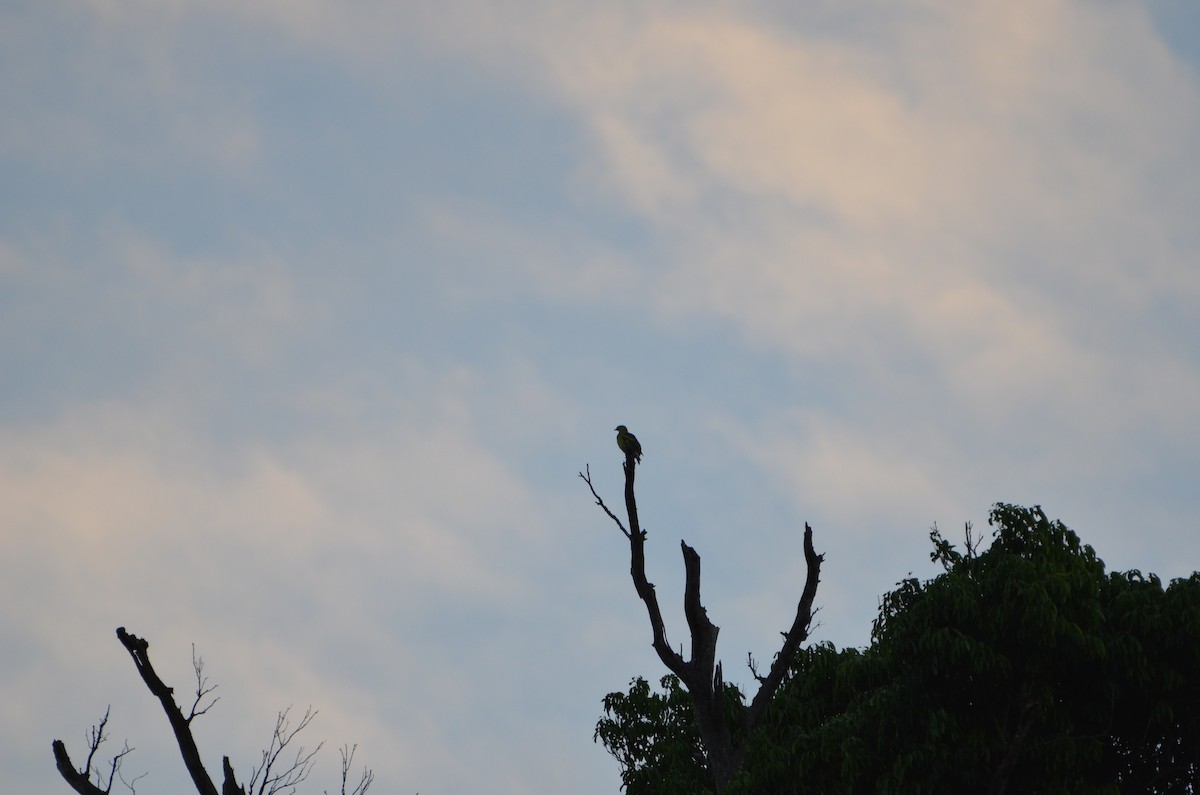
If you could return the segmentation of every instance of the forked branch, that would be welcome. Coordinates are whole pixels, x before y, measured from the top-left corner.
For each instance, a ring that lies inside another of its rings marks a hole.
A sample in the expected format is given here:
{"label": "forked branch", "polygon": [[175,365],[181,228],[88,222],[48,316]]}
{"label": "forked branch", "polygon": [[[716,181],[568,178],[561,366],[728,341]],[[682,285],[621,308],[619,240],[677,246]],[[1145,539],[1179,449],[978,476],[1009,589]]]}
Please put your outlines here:
{"label": "forked branch", "polygon": [[[100,771],[96,765],[95,758],[101,746],[108,738],[106,730],[111,708],[108,708],[99,723],[91,728],[88,733],[89,750],[83,769],[76,770],[62,741],[54,739],[52,746],[57,768],[64,779],[74,790],[82,795],[108,795],[111,791],[114,781],[120,777],[120,768],[124,757],[134,750],[126,742],[122,750],[110,760],[107,781],[103,779]],[[90,781],[94,774],[96,783]]]}
{"label": "forked branch", "polygon": [[296,725],[292,726],[289,718],[290,706],[277,714],[277,721],[269,747],[262,752],[260,764],[253,770],[248,783],[248,791],[257,795],[270,795],[277,792],[294,791],[295,787],[308,777],[317,754],[324,743],[320,743],[312,750],[307,752],[304,746],[299,747],[290,763],[281,762],[281,757],[297,735],[307,727],[317,713],[310,706]]}
{"label": "forked branch", "polygon": [[658,602],[654,585],[648,581],[645,571],[645,547],[646,533],[640,529],[633,492],[634,462],[631,457],[625,462],[626,480],[626,501],[629,524],[628,531],[596,492],[590,477],[590,467],[586,468],[587,474],[578,474],[588,484],[597,503],[615,522],[629,541],[631,549],[631,575],[637,593],[646,606],[652,629],[652,645],[659,657],[670,670],[682,679],[685,674],[686,665],[681,655],[672,649],[666,637],[665,623]]}
{"label": "forked branch", "polygon": [[760,676],[752,663],[752,672],[760,686],[750,705],[741,707],[741,739],[735,744],[727,716],[726,689],[721,663],[715,658],[719,628],[711,622],[701,601],[701,559],[695,550],[681,541],[685,572],[684,610],[691,638],[690,659],[686,660],[669,646],[655,590],[645,575],[645,533],[639,524],[634,486],[636,470],[634,456],[627,453],[624,465],[626,510],[629,524],[628,531],[597,493],[591,481],[590,469],[579,475],[588,485],[597,503],[617,524],[631,543],[631,576],[636,592],[645,604],[652,628],[653,646],[665,666],[678,676],[689,692],[710,772],[719,792],[742,765],[746,752],[745,743],[762,721],[766,709],[790,668],[803,641],[808,637],[823,556],[814,551],[811,528],[805,524],[804,550],[807,567],[807,578],[792,625],[784,635],[784,643],[766,676]]}
{"label": "forked branch", "polygon": [[[340,795],[365,795],[374,778],[373,772],[364,766],[357,782],[354,786],[350,788],[350,772],[357,746],[344,746],[340,749],[341,755],[341,784]],[[329,795],[327,790],[324,795]]]}
{"label": "forked branch", "polygon": [[[152,695],[159,699],[174,734],[186,768],[199,795],[218,795],[218,791],[203,764],[190,727],[191,720],[197,715],[194,704],[192,714],[185,718],[173,697],[173,689],[165,684],[154,669],[149,658],[147,641],[127,632],[124,627],[119,627],[116,632],[118,638],[133,659],[136,668]],[[199,703],[204,686],[202,681],[198,686],[197,704]]]}
{"label": "forked branch", "polygon": [[[216,787],[202,763],[191,729],[192,721],[212,708],[218,699],[211,696],[216,686],[210,686],[203,672],[204,661],[197,654],[193,644],[192,659],[196,682],[193,702],[186,717],[174,699],[174,690],[163,682],[149,659],[149,643],[120,627],[116,632],[118,639],[130,655],[139,674],[150,691],[161,703],[197,793],[201,795],[218,795]],[[274,793],[294,793],[297,785],[307,779],[323,742],[308,752],[302,745],[291,755],[295,737],[310,724],[316,713],[310,706],[294,727],[288,717],[290,708],[279,712],[270,746],[262,753],[260,764],[253,770],[248,789],[238,784],[228,756],[222,758],[223,781],[219,795],[270,795]],[[133,795],[137,778],[127,782],[120,774],[121,761],[133,749],[127,745],[113,758],[106,782],[94,762],[100,746],[107,738],[106,729],[109,715],[107,711],[98,725],[93,727],[88,735],[89,749],[86,763],[82,770],[76,770],[62,741],[54,739],[52,746],[57,768],[68,785],[80,795],[109,795],[115,779],[120,778]],[[355,749],[342,749],[342,795],[364,795],[373,780],[373,773],[365,767],[357,785],[349,789],[349,768]]]}

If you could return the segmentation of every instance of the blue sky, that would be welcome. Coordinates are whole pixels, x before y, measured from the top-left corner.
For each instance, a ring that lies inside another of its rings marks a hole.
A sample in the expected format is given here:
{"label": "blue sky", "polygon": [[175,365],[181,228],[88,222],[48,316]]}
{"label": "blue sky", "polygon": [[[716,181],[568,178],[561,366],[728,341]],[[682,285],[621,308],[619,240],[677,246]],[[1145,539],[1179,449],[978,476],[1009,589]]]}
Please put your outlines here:
{"label": "blue sky", "polygon": [[703,555],[705,604],[719,627],[727,676],[746,684],[745,653],[769,661],[803,587],[802,528],[807,520],[825,557],[816,640],[864,646],[880,595],[909,573],[930,577],[928,527],[983,526],[991,502],[1038,504],[1077,530],[1110,566],[1182,577],[1200,567],[1195,525],[1200,439],[1200,26],[1191,2],[835,3],[361,3],[91,0],[0,4],[0,630],[0,766],[13,791],[58,792],[49,740],[60,737],[82,759],[84,731],[112,703],[112,737],[137,747],[126,768],[146,791],[183,791],[187,783],[162,718],[113,634],[120,624],[147,638],[163,678],[186,691],[194,642],[223,698],[196,726],[211,771],[226,753],[246,772],[285,705],[319,709],[308,739],[329,741],[307,791],[334,789],[338,744],[356,742],[382,793],[615,793],[617,766],[591,738],[603,694],[662,672],[628,576],[627,546],[575,474],[589,464],[601,493],[618,506],[622,475],[612,427],[624,422],[644,443],[639,506],[670,639],[682,643],[680,538]]}

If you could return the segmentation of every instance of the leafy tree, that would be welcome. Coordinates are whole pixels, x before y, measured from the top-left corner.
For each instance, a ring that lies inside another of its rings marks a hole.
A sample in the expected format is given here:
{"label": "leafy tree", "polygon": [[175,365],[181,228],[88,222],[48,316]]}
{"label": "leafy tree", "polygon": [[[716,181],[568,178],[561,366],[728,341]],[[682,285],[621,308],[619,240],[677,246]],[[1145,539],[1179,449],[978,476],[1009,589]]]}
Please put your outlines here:
{"label": "leafy tree", "polygon": [[[1061,522],[1048,520],[1042,510],[1000,504],[992,510],[993,543],[981,553],[968,525],[965,549],[958,550],[933,529],[933,557],[945,571],[931,580],[904,579],[883,600],[867,650],[838,650],[829,645],[811,646],[797,655],[764,720],[749,741],[745,763],[726,791],[752,793],[1139,793],[1196,793],[1200,785],[1200,573],[1167,584],[1137,571],[1106,573],[1102,560]],[[663,694],[653,694],[638,679],[624,701],[608,697],[596,735],[621,762],[629,795],[685,791],[658,785],[694,775],[702,760],[647,745],[644,753],[632,753],[627,738],[648,735],[649,724],[668,726],[667,747],[683,748],[696,734],[666,680]]]}
{"label": "leafy tree", "polygon": [[691,697],[674,674],[661,678],[662,693],[654,693],[646,680],[640,677],[633,680],[629,693],[610,693],[604,700],[605,718],[598,722],[594,736],[620,761],[624,788],[632,795],[644,792],[677,795],[688,795],[710,790],[713,782],[706,768],[703,749],[692,712]]}

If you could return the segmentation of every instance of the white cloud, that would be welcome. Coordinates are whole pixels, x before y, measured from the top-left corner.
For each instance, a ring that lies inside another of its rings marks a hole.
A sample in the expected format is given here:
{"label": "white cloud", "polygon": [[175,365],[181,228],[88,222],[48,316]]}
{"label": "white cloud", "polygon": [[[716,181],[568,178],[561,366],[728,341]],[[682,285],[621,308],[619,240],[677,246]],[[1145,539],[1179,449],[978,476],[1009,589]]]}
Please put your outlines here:
{"label": "white cloud", "polygon": [[[356,741],[390,787],[561,791],[592,758],[607,776],[581,785],[611,790],[612,767],[587,737],[599,694],[655,667],[616,532],[594,510],[573,472],[614,449],[608,427],[628,421],[649,445],[642,485],[656,534],[689,537],[705,557],[709,608],[726,623],[721,651],[730,670],[748,647],[762,657],[797,596],[797,526],[810,519],[829,558],[821,597],[831,636],[862,641],[878,594],[924,558],[927,525],[981,518],[990,500],[1042,501],[1106,554],[1111,543],[1143,569],[1186,559],[1191,494],[1156,503],[1194,462],[1200,400],[1194,218],[1200,89],[1136,7],[1062,2],[752,6],[713,4],[341,4],[93,2],[50,13],[48,40],[7,33],[17,107],[0,152],[34,174],[0,240],[4,333],[20,397],[0,402],[0,495],[6,550],[0,569],[6,611],[5,700],[19,716],[55,715],[21,734],[48,738],[94,719],[79,704],[139,699],[111,630],[119,622],[148,636],[180,685],[193,639],[225,689],[206,747],[238,753],[261,742],[276,708],[314,702],[331,742]],[[654,564],[669,611],[677,608],[679,567],[672,538]],[[553,158],[491,138],[501,116],[519,143],[571,136]],[[294,116],[313,77],[347,104]],[[555,787],[536,768],[549,742],[562,751]],[[44,772],[46,748],[29,745],[21,767]],[[540,174],[528,185],[495,178],[488,166],[507,158],[503,175]],[[162,727],[151,711],[131,719],[141,737]],[[378,131],[343,147],[339,129]],[[512,764],[514,744],[539,749]],[[1156,527],[1128,534],[1130,516]],[[213,192],[179,198],[201,182]]]}
{"label": "white cloud", "polygon": [[[190,674],[177,664],[194,640],[226,699],[205,722],[211,747],[221,750],[251,749],[268,736],[270,714],[288,704],[314,703],[328,715],[311,735],[372,744],[372,764],[403,780],[451,757],[455,740],[439,720],[465,721],[478,706],[478,689],[463,681],[462,639],[433,630],[457,614],[464,637],[488,638],[492,633],[477,623],[503,603],[520,604],[528,587],[520,564],[542,531],[520,484],[497,458],[474,441],[451,379],[427,409],[397,403],[388,425],[339,426],[349,434],[296,440],[282,447],[265,448],[259,443],[213,447],[195,436],[177,406],[122,404],[73,409],[46,427],[4,431],[0,469],[0,502],[6,509],[5,602],[38,605],[36,610],[5,615],[6,632],[36,639],[39,653],[52,655],[57,674],[87,681],[89,691],[125,701],[119,646],[103,646],[118,623],[152,639],[165,677],[184,687]],[[99,627],[107,627],[88,652],[117,662],[97,668],[70,664]],[[22,696],[47,703],[53,679]],[[125,731],[158,735],[154,716]],[[56,614],[53,634],[38,630],[47,614]],[[391,684],[421,682],[416,690]],[[378,749],[401,748],[390,757]],[[79,713],[76,723],[95,718]]]}
{"label": "white cloud", "polygon": [[[1198,284],[1185,249],[1168,241],[1189,236],[1178,196],[1197,180],[1162,174],[1166,163],[1188,163],[1200,125],[1200,83],[1163,48],[1142,11],[1117,5],[1100,9],[1065,3],[931,6],[919,24],[899,25],[889,46],[808,37],[727,13],[680,13],[625,20],[553,49],[564,98],[594,123],[611,178],[623,182],[630,204],[677,241],[677,269],[654,291],[664,309],[732,317],[754,341],[812,360],[841,361],[866,375],[866,384],[886,390],[914,366],[932,375],[928,387],[982,421],[1001,427],[1038,414],[1078,435],[1106,420],[1127,424],[1156,410],[1123,387],[1127,371],[1171,346],[1160,332],[1131,343],[1127,329],[1156,302],[1181,326]],[[1196,362],[1178,359],[1174,367],[1193,381]]]}

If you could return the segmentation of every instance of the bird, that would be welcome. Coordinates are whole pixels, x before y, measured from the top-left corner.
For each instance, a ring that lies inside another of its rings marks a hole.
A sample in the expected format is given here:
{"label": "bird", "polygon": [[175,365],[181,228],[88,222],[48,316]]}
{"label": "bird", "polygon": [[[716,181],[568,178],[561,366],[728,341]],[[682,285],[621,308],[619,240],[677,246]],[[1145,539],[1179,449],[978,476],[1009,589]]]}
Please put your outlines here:
{"label": "bird", "polygon": [[634,434],[630,433],[625,425],[619,425],[614,429],[617,433],[616,441],[620,450],[626,454],[627,458],[633,458],[640,464],[642,453],[642,448],[640,443]]}

